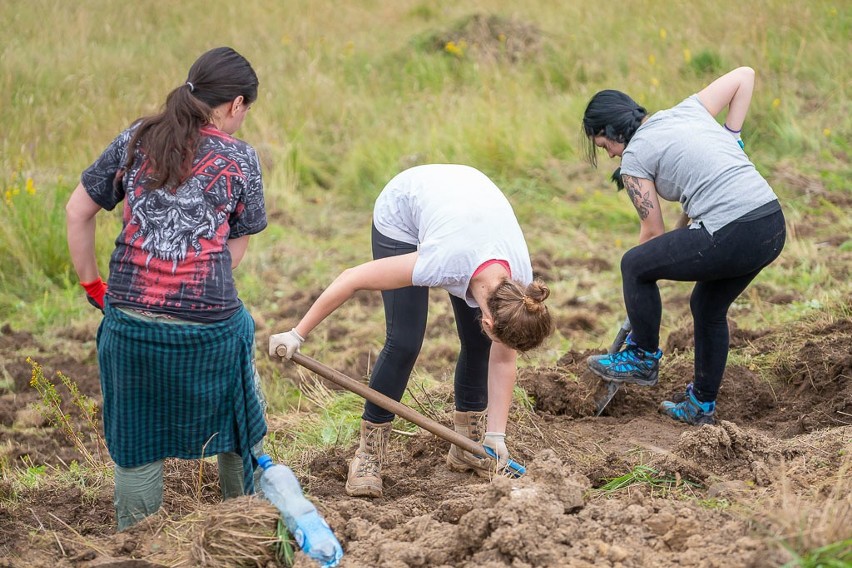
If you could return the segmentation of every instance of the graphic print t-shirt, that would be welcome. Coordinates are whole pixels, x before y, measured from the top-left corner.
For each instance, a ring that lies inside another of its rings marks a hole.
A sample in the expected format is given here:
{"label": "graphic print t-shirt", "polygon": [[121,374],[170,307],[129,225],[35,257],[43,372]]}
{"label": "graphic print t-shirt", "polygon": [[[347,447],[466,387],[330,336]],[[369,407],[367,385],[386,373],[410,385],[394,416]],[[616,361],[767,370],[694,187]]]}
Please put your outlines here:
{"label": "graphic print t-shirt", "polygon": [[228,240],[261,232],[267,225],[260,165],[255,151],[250,145],[212,127],[202,128],[200,145],[189,179],[174,189],[149,189],[144,182],[150,175],[149,162],[138,147],[130,170],[124,171],[134,126],[120,134],[91,166],[82,173],[81,181],[90,197],[103,209],[112,210],[123,200],[123,228],[116,240],[110,263],[108,297],[110,305],[172,315],[185,320],[199,322],[221,321],[233,315],[241,306],[234,284]]}

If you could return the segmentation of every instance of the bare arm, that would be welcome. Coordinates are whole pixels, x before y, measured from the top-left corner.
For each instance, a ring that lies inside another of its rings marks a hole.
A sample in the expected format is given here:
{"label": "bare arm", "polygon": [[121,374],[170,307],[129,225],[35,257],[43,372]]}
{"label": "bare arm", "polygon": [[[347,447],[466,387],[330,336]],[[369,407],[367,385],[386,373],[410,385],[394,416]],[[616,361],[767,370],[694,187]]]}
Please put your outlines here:
{"label": "bare arm", "polygon": [[321,294],[295,328],[304,339],[323,320],[359,290],[390,290],[412,285],[412,276],[418,253],[413,253],[374,260],[343,271]]}
{"label": "bare arm", "polygon": [[232,269],[236,268],[243,259],[247,249],[250,235],[245,236],[232,239],[229,239],[227,244],[231,254],[231,265]]}
{"label": "bare arm", "polygon": [[95,281],[100,277],[95,254],[95,236],[96,222],[95,217],[101,209],[90,197],[82,184],[78,185],[72,193],[66,206],[66,223],[67,237],[71,259],[79,279],[83,283]]}
{"label": "bare arm", "polygon": [[622,178],[628,195],[631,199],[636,209],[640,219],[640,230],[639,243],[643,243],[665,232],[664,222],[655,185],[651,180],[627,175],[623,175]]}
{"label": "bare arm", "polygon": [[486,431],[505,433],[507,424],[509,411],[511,406],[516,375],[517,352],[504,344],[493,341],[490,352],[488,374],[488,407]]}
{"label": "bare arm", "polygon": [[715,80],[698,93],[698,98],[708,111],[715,117],[727,106],[728,110],[725,123],[733,131],[741,130],[750,105],[754,86],[755,72],[751,67],[739,67]]}

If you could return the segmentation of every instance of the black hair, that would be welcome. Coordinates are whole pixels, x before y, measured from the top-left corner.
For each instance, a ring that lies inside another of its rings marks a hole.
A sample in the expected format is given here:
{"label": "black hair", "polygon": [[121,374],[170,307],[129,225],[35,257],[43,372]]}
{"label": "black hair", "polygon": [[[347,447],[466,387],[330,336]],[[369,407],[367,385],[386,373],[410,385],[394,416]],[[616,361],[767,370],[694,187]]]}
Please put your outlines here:
{"label": "black hair", "polygon": [[622,92],[614,90],[603,90],[594,95],[587,105],[583,118],[583,129],[587,143],[587,159],[593,166],[597,165],[596,155],[597,147],[594,143],[594,136],[603,136],[613,141],[627,145],[647,115],[647,111],[630,97]]}
{"label": "black hair", "polygon": [[252,104],[257,98],[259,80],[250,63],[242,56],[230,47],[217,47],[201,55],[190,68],[186,82],[168,94],[162,113],[140,119],[129,146],[128,158],[125,168],[129,168],[135,158],[135,147],[140,144],[146,157],[150,161],[152,173],[151,180],[157,185],[148,189],[177,186],[188,178],[200,141],[199,129],[211,121],[214,108],[242,96],[246,105]]}

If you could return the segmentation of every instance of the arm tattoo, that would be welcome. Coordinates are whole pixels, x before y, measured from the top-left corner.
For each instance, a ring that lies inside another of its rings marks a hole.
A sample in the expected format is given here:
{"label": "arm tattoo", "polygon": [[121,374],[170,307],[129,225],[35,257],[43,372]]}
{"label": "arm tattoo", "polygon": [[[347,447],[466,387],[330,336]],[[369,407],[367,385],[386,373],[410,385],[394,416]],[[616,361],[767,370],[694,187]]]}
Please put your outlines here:
{"label": "arm tattoo", "polygon": [[622,176],[627,193],[631,199],[639,215],[640,219],[644,221],[649,216],[654,204],[649,200],[649,192],[642,193],[639,178],[627,175]]}

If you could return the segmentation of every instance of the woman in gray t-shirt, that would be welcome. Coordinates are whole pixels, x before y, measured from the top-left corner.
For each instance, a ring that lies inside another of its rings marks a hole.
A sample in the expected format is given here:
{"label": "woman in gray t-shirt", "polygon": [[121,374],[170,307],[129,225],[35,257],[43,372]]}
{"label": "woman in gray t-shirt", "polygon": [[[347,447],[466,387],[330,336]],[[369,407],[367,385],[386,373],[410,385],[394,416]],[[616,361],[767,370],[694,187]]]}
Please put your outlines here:
{"label": "woman in gray t-shirt", "polygon": [[[677,105],[649,116],[646,110],[623,92],[608,90],[597,93],[586,107],[582,126],[588,138],[588,160],[596,166],[596,149],[603,148],[611,158],[621,157],[621,166],[612,177],[620,189],[626,188],[640,218],[640,244],[627,252],[621,262],[625,303],[633,330],[622,352],[589,357],[589,368],[606,381],[651,386],[657,383],[660,357],[659,336],[662,308],[657,280],[696,281],[690,302],[694,322],[695,344],[694,383],[688,384],[683,402],[663,402],[660,410],[674,419],[693,424],[714,423],[715,403],[726,364],[729,345],[727,310],[755,276],[781,253],[786,237],[784,215],[773,191],[745,154],[740,132],[750,103],[754,82],[754,70],[740,66]],[[675,229],[666,233],[659,199],[680,202],[684,215]],[[715,117],[727,107],[726,122],[720,126]]]}

